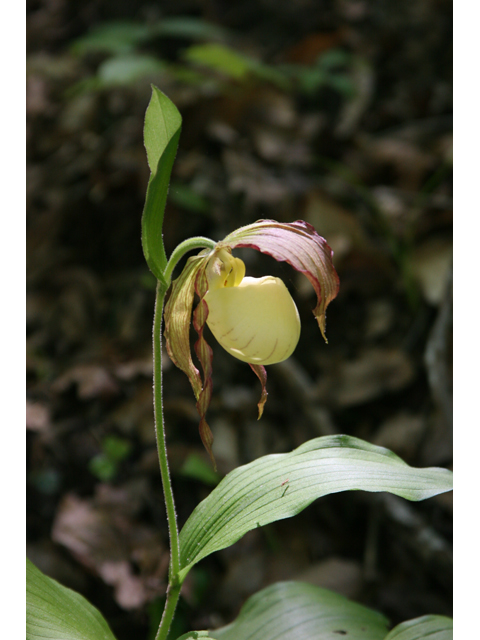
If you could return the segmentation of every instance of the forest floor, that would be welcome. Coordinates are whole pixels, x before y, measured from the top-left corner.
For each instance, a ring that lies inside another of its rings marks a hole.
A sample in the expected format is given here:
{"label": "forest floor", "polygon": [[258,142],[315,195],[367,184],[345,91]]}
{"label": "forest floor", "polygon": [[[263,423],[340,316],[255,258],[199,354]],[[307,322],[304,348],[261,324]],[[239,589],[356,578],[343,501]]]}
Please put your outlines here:
{"label": "forest floor", "polygon": [[[451,275],[452,237],[452,93],[451,2],[393,2],[378,0],[306,0],[279,4],[263,0],[236,2],[162,2],[162,11],[153,4],[86,0],[80,7],[71,0],[33,0],[27,3],[27,259],[27,554],[42,571],[86,595],[104,614],[119,640],[150,637],[163,607],[168,565],[168,536],[153,428],[151,338],[155,283],[143,259],[139,226],[149,173],[141,134],[152,83],[165,92],[181,111],[184,123],[165,216],[165,242],[168,253],[185,238],[199,234],[219,240],[235,228],[262,218],[309,221],[332,247],[341,285],[339,295],[328,309],[326,346],[312,315],[315,293],[307,281],[288,267],[247,249],[242,252],[249,275],[279,274],[294,294],[302,321],[300,344],[291,359],[269,368],[268,399],[262,421],[255,420],[260,388],[249,367],[225,354],[214,342],[213,400],[208,414],[220,476],[262,455],[288,451],[313,437],[343,432],[389,448],[413,466],[452,466]],[[413,504],[389,495],[352,492],[323,497],[297,516],[249,533],[233,547],[203,560],[187,577],[177,618],[176,634],[229,623],[248,596],[276,580],[300,579],[335,590],[384,613],[394,623],[427,613],[452,614],[452,494]],[[198,435],[198,417],[189,381],[164,355],[164,391],[169,454],[180,526],[217,481]]]}

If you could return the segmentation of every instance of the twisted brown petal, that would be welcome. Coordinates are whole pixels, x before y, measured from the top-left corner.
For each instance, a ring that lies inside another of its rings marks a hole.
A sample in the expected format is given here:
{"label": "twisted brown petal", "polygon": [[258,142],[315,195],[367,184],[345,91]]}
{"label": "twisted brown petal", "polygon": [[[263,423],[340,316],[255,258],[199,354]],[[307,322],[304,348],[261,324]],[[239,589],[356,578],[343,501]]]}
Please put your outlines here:
{"label": "twisted brown petal", "polygon": [[267,377],[267,373],[265,367],[261,365],[250,364],[250,366],[259,379],[262,386],[262,390],[260,400],[258,403],[258,419],[262,418],[265,403],[267,399],[268,393],[266,389]]}
{"label": "twisted brown petal", "polygon": [[196,407],[201,418],[199,428],[200,436],[216,470],[216,465],[212,450],[213,436],[205,417],[211,399],[212,391],[212,364],[213,354],[212,350],[206,341],[203,334],[206,321],[208,314],[208,306],[204,299],[208,286],[205,270],[198,270],[195,280],[195,289],[200,300],[193,314],[193,325],[198,335],[198,339],[194,346],[196,354],[201,364],[203,372],[203,381],[202,388],[198,396]]}
{"label": "twisted brown petal", "polygon": [[188,376],[196,397],[198,401],[202,388],[202,383],[200,375],[192,360],[190,346],[190,328],[195,284],[195,280],[199,271],[205,264],[205,258],[201,255],[189,258],[180,276],[173,282],[170,297],[165,307],[164,317],[165,321],[165,334],[167,351],[174,364],[178,367]]}

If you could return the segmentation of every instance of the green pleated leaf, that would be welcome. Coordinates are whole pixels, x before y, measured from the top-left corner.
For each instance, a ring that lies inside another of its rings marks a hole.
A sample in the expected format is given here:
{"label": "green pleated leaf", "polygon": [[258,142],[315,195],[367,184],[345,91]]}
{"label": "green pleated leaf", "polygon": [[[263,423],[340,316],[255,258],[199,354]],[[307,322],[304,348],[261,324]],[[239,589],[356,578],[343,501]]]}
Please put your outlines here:
{"label": "green pleated leaf", "polygon": [[385,640],[453,640],[453,620],[449,617],[437,615],[428,615],[401,623],[389,632]]}
{"label": "green pleated leaf", "polygon": [[182,119],[177,109],[170,99],[157,88],[152,85],[152,96],[146,112],[144,130],[144,141],[151,174],[147,189],[146,199],[142,219],[142,242],[144,253],[148,266],[157,278],[164,281],[163,272],[167,263],[162,234],[163,220],[171,172],[177,151],[181,128]]}
{"label": "green pleated leaf", "polygon": [[63,586],[56,581],[46,576],[27,559],[26,566],[26,640],[116,640],[107,623],[98,610],[82,596],[74,591]]}
{"label": "green pleated leaf", "polygon": [[303,582],[283,582],[267,587],[250,598],[242,608],[236,620],[227,626],[209,633],[216,640],[329,640],[344,638],[351,640],[384,640],[388,627],[388,620],[382,615],[333,592]]}
{"label": "green pleated leaf", "polygon": [[386,491],[416,502],[452,489],[452,472],[438,468],[417,469],[411,467],[390,451],[349,436],[340,435],[317,438],[306,443],[290,453],[265,456],[232,471],[225,477],[206,499],[199,504],[188,519],[180,534],[181,560],[180,580],[184,578],[192,566],[207,555],[231,545],[252,529],[282,519],[294,516],[316,499],[325,495],[347,490]]}
{"label": "green pleated leaf", "polygon": [[178,638],[176,639],[179,640],[214,640],[210,635],[208,631],[192,631],[185,634]]}

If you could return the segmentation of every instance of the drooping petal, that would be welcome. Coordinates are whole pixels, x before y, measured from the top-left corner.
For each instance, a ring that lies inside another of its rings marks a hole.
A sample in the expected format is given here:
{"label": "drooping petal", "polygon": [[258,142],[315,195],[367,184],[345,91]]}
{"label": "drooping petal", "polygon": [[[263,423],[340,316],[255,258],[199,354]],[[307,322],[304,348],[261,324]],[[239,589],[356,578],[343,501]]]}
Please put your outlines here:
{"label": "drooping petal", "polygon": [[255,223],[238,229],[233,232],[217,245],[218,248],[225,247],[235,248],[246,247],[253,248],[273,257],[278,261],[285,261],[308,278],[315,290],[317,297],[317,304],[313,312],[316,318],[323,337],[326,341],[325,330],[326,320],[325,315],[328,304],[336,297],[339,287],[339,279],[332,261],[333,252],[324,239],[315,230],[311,225],[303,221],[296,221],[292,223],[282,223],[271,220],[260,220]]}
{"label": "drooping petal", "polygon": [[258,419],[262,418],[265,403],[267,399],[268,393],[266,389],[267,377],[267,373],[265,367],[261,365],[255,365],[250,363],[250,366],[259,379],[262,386],[262,390],[260,400],[258,403]]}
{"label": "drooping petal", "polygon": [[200,269],[205,266],[205,251],[196,256],[189,258],[180,276],[173,282],[170,297],[165,307],[164,317],[165,321],[165,334],[167,351],[174,364],[178,367],[188,376],[197,400],[201,393],[203,387],[200,375],[192,360],[190,346],[190,326],[192,318],[192,308],[195,290],[195,280]]}
{"label": "drooping petal", "polygon": [[200,416],[200,421],[199,430],[202,441],[211,459],[213,465],[216,470],[216,465],[212,450],[213,436],[205,417],[211,399],[213,383],[212,382],[212,364],[213,354],[212,350],[204,338],[204,328],[209,312],[207,304],[204,297],[207,290],[208,284],[204,269],[199,269],[196,275],[195,282],[195,290],[200,300],[193,314],[193,325],[198,335],[198,339],[194,346],[196,354],[201,364],[203,372],[203,379],[202,388],[197,398],[197,402],[196,406]]}

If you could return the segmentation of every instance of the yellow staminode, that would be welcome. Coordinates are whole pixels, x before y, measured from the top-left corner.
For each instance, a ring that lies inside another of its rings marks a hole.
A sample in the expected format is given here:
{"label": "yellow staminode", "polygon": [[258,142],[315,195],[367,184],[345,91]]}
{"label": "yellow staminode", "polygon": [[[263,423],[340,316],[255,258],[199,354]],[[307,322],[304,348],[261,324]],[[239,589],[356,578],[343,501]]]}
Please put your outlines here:
{"label": "yellow staminode", "polygon": [[296,306],[286,287],[281,279],[271,276],[259,278],[245,277],[245,266],[242,260],[235,258],[226,249],[221,249],[211,258],[206,271],[209,289],[204,298],[209,308],[207,323],[218,342],[233,356],[245,362],[258,365],[267,365],[281,362],[290,356],[296,347],[300,334],[300,320]]}

